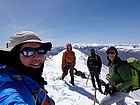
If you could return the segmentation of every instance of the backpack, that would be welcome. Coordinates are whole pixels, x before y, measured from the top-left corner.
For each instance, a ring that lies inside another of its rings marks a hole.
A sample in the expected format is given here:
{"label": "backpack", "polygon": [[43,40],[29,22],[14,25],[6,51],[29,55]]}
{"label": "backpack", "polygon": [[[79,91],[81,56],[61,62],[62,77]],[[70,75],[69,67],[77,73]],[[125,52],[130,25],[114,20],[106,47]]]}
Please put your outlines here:
{"label": "backpack", "polygon": [[89,56],[88,61],[88,65],[91,66],[96,65],[97,67],[98,58],[96,54],[95,57],[91,56]]}
{"label": "backpack", "polygon": [[132,85],[130,87],[130,91],[134,91],[140,89],[140,61],[136,58],[133,57],[129,58],[126,60],[128,65],[129,65],[131,71],[132,81]]}

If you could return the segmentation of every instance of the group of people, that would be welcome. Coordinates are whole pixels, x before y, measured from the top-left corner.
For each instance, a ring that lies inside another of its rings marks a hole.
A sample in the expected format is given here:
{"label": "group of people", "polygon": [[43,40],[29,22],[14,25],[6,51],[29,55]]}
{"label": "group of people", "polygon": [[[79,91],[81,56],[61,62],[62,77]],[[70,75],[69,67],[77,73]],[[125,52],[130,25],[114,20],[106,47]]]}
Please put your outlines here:
{"label": "group of people", "polygon": [[[114,103],[116,103],[116,105],[127,105],[125,102],[125,97],[128,96],[128,95],[130,91],[129,87],[131,86],[131,74],[129,66],[118,56],[118,52],[116,48],[113,46],[112,46],[108,48],[106,52],[107,56],[108,63],[109,69],[109,74],[106,74],[106,79],[108,80],[108,84],[105,85],[105,90],[103,93],[101,86],[101,82],[99,76],[101,72],[102,64],[102,62],[100,56],[96,54],[94,49],[91,49],[91,55],[88,57],[87,62],[87,66],[91,76],[91,81],[94,88],[97,89],[95,81],[95,77],[96,78],[98,89],[101,93],[106,95],[101,101],[99,105],[110,105]],[[64,78],[68,73],[69,70],[70,72],[71,80],[71,84],[74,85],[74,67],[76,63],[76,58],[75,54],[72,50],[72,46],[69,42],[66,46],[66,50],[63,54],[62,59],[62,70],[63,72],[61,77],[62,81]]]}
{"label": "group of people", "polygon": [[[44,68],[45,56],[46,53],[51,50],[52,46],[52,42],[45,42],[40,39],[37,35],[37,34],[31,31],[21,31],[23,32],[18,32],[11,36],[9,41],[7,44],[7,48],[0,50],[0,103],[3,105],[19,105],[17,104],[26,105],[55,105],[55,101],[46,94],[48,93],[44,87],[47,83],[42,76],[43,68]],[[107,86],[109,87],[105,90],[106,96],[102,100],[99,105],[110,105],[116,102],[117,105],[126,105],[125,100],[124,102],[125,97],[129,94],[129,87],[131,84],[131,74],[129,69],[127,65],[124,63],[122,61],[118,56],[118,52],[116,48],[115,47],[111,47],[106,51],[107,55],[108,62],[109,68],[109,74],[106,75],[106,78],[109,82]],[[74,85],[74,67],[76,63],[76,57],[74,51],[72,51],[72,45],[68,42],[66,46],[66,50],[63,54],[62,59],[62,74],[61,79],[63,80],[68,73],[69,72],[70,72],[71,80],[71,84]],[[104,93],[102,90],[100,81],[99,76],[101,72],[102,62],[100,56],[96,54],[94,49],[91,49],[91,55],[88,57],[87,62],[87,66],[90,72],[91,78],[92,83],[94,88],[96,88],[94,77],[95,77],[97,82],[99,91],[102,93]]]}

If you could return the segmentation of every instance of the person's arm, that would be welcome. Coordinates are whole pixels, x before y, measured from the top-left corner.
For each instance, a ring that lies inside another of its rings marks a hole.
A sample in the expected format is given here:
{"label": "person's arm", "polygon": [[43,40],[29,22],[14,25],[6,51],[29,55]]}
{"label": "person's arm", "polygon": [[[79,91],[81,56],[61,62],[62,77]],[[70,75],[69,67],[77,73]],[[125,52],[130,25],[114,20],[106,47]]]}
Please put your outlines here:
{"label": "person's arm", "polygon": [[99,55],[99,59],[100,69],[102,66],[102,61]]}
{"label": "person's arm", "polygon": [[98,59],[98,65],[99,63],[98,70],[100,74],[101,71],[102,63],[101,59],[99,55],[97,55]]}
{"label": "person's arm", "polygon": [[63,52],[62,59],[62,65],[61,63],[62,72],[64,70],[65,62],[65,58],[66,54],[67,53]]}
{"label": "person's arm", "polygon": [[76,64],[76,56],[74,52],[74,67]]}
{"label": "person's arm", "polygon": [[129,66],[125,64],[122,64],[121,66],[120,64],[120,68],[119,66],[117,72],[118,72],[122,80],[120,83],[116,84],[116,88],[122,90],[127,90],[129,86],[133,85],[132,84],[132,80],[131,73]]}

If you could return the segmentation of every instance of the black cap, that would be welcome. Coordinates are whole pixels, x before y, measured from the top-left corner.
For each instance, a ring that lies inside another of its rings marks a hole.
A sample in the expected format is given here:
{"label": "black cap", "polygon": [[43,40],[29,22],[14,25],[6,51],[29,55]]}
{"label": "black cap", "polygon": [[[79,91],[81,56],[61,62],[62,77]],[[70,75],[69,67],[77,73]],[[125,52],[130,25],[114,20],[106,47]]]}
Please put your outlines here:
{"label": "black cap", "polygon": [[94,52],[95,54],[95,51],[92,47],[91,52]]}
{"label": "black cap", "polygon": [[113,46],[112,46],[108,48],[106,52],[108,55],[108,53],[110,50],[114,50],[116,53],[117,56],[118,54],[118,53],[117,49]]}

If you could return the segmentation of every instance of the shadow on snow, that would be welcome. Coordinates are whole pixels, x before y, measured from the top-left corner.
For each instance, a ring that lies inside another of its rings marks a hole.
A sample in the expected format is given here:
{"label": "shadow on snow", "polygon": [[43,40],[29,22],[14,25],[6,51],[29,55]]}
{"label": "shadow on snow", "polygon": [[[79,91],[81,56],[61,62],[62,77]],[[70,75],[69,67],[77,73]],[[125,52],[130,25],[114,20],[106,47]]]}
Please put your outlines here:
{"label": "shadow on snow", "polygon": [[[94,95],[85,90],[85,89],[78,86],[74,86],[70,85],[66,80],[65,83],[66,84],[68,85],[70,90],[75,91],[83,95],[88,97],[89,99],[94,100]],[[99,102],[96,98],[96,103],[100,104],[99,103]]]}

